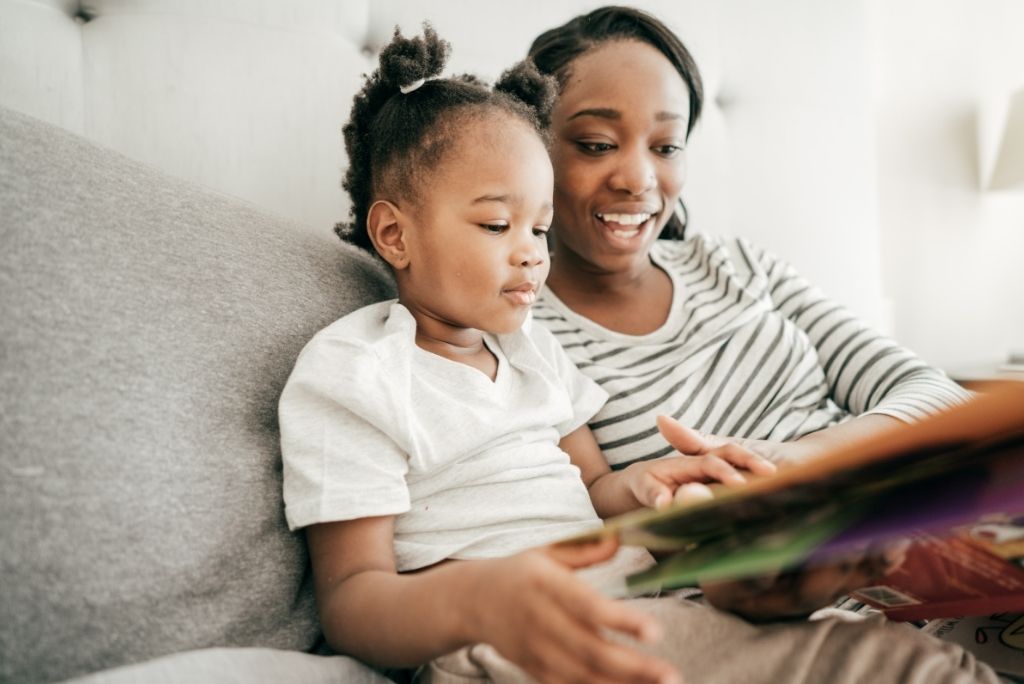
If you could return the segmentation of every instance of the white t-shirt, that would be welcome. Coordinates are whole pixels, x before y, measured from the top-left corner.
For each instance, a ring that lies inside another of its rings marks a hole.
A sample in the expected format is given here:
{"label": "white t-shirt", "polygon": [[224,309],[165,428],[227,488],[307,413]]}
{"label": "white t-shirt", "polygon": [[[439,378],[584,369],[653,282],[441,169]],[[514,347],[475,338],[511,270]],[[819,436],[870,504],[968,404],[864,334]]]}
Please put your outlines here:
{"label": "white t-shirt", "polygon": [[284,471],[284,495],[288,524],[292,530],[317,523],[396,514],[394,546],[398,571],[414,570],[449,558],[483,558],[503,556],[598,527],[600,523],[578,470],[558,446],[559,439],[586,423],[606,400],[606,392],[577,370],[545,327],[528,324],[514,334],[484,337],[499,363],[495,381],[475,369],[428,352],[415,345],[415,322],[408,310],[394,300],[367,306],[322,329],[302,350],[279,403]]}

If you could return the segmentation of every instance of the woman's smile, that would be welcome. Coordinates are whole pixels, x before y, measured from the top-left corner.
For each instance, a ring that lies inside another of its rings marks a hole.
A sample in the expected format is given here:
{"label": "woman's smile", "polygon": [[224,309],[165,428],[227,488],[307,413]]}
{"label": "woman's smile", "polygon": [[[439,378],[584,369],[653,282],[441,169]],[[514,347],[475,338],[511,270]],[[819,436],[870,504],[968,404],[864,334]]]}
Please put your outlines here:
{"label": "woman's smile", "polygon": [[615,208],[604,211],[596,212],[594,216],[603,232],[613,245],[618,245],[625,248],[630,248],[643,242],[643,234],[656,228],[659,210],[655,208]]}

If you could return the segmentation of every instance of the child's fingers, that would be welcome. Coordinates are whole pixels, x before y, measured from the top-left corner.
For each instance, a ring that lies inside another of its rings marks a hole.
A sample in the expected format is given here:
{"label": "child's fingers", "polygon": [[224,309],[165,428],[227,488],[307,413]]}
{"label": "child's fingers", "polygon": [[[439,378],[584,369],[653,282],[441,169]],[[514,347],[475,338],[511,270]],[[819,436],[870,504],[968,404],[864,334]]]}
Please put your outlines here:
{"label": "child's fingers", "polygon": [[716,455],[709,454],[701,459],[700,463],[702,471],[706,477],[720,482],[728,486],[737,486],[745,483],[746,479],[733,465],[724,459]]}
{"label": "child's fingers", "polygon": [[695,482],[691,482],[680,485],[677,489],[674,496],[675,501],[681,503],[694,503],[714,498],[714,494],[710,488],[704,484]]}
{"label": "child's fingers", "polygon": [[587,662],[593,675],[609,677],[614,681],[645,682],[680,682],[678,674],[670,664],[639,652],[627,646],[610,642],[600,635],[606,629],[648,643],[659,641],[663,634],[662,628],[654,617],[637,609],[629,603],[610,599],[599,594],[588,586],[580,584],[567,590],[559,590],[551,599],[560,604],[576,624],[575,630],[567,625],[565,630],[573,653]]}
{"label": "child's fingers", "polygon": [[636,498],[641,505],[659,509],[669,505],[673,499],[673,489],[667,484],[659,480],[655,477],[645,477],[639,487],[639,492],[636,493]]}
{"label": "child's fingers", "polygon": [[765,475],[770,475],[776,472],[778,466],[754,451],[742,445],[735,443],[730,443],[714,450],[714,454],[734,465],[741,467],[756,474]]}
{"label": "child's fingers", "polygon": [[593,542],[579,543],[569,543],[553,544],[543,548],[543,552],[559,563],[572,569],[581,568],[610,559],[615,553],[619,546],[617,537],[607,536]]}
{"label": "child's fingers", "polygon": [[580,615],[574,609],[579,607],[570,599],[565,606],[569,611],[553,614],[545,626],[551,633],[549,641],[558,643],[556,651],[547,651],[541,655],[546,668],[554,671],[555,676],[545,679],[594,682],[645,682],[656,683],[681,682],[678,674],[670,664],[642,653],[622,644],[611,642],[601,636],[602,629],[610,629],[637,637],[637,622],[642,619],[650,625],[640,630],[660,637],[660,630],[653,618],[632,608],[627,604],[602,597],[592,598],[583,597],[586,608]]}
{"label": "child's fingers", "polygon": [[608,598],[574,575],[567,575],[564,581],[559,581],[548,586],[549,600],[566,614],[570,615],[577,621],[592,630],[609,629],[622,633],[643,642],[655,642],[661,638],[662,632],[659,624],[654,617],[638,610],[626,602]]}
{"label": "child's fingers", "polygon": [[682,684],[682,679],[674,667],[669,663],[638,651],[625,645],[603,639],[592,633],[588,633],[580,639],[575,633],[571,635],[566,651],[561,657],[571,662],[573,671],[571,681],[596,682],[606,682],[610,684],[619,684],[623,682],[650,684]]}

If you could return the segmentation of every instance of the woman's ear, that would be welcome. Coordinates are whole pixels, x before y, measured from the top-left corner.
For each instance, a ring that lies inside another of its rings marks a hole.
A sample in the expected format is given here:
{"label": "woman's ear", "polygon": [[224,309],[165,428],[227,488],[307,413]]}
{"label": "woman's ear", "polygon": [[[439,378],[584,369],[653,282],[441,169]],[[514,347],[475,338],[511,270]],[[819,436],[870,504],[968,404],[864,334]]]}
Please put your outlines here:
{"label": "woman's ear", "polygon": [[370,207],[367,218],[367,229],[369,237],[377,252],[396,270],[401,270],[409,266],[409,256],[404,233],[404,222],[400,220],[401,213],[397,206],[387,200],[378,200]]}

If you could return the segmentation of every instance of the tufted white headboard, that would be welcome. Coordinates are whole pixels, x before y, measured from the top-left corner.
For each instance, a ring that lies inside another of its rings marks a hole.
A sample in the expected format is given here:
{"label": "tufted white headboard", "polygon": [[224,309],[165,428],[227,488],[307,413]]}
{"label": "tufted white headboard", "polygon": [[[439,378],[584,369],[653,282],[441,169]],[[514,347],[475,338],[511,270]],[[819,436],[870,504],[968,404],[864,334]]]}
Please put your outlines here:
{"label": "tufted white headboard", "polygon": [[[129,156],[297,220],[314,230],[327,231],[347,214],[347,202],[339,184],[344,165],[340,131],[352,97],[397,23],[409,35],[428,19],[453,45],[452,72],[470,71],[491,79],[521,57],[536,34],[602,2],[543,0],[176,0],[0,0],[0,104],[64,126]],[[885,330],[890,324],[882,291],[872,126],[866,58],[865,3],[855,0],[645,0],[633,3],[662,17],[688,44],[704,75],[707,97],[705,113],[689,144],[690,173],[685,196],[695,231],[742,234],[789,259],[824,290]]]}

